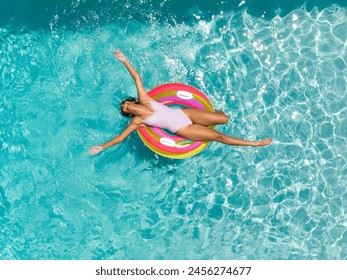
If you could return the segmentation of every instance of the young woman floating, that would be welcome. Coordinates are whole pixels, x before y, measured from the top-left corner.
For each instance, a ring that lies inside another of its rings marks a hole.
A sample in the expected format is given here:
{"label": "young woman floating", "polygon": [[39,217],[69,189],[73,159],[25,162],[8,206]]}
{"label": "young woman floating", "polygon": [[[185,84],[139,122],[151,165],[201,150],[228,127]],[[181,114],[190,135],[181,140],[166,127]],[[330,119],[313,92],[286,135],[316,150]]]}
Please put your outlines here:
{"label": "young woman floating", "polygon": [[95,146],[90,149],[89,153],[95,155],[103,150],[121,142],[134,131],[141,126],[152,126],[167,129],[176,134],[184,138],[192,140],[211,141],[216,141],[227,145],[244,146],[266,146],[270,144],[273,139],[269,138],[258,141],[250,141],[228,136],[208,127],[213,125],[224,124],[229,121],[229,117],[224,112],[210,112],[197,109],[192,109],[184,108],[180,109],[168,107],[154,100],[148,96],[145,90],[140,76],[133,66],[127,60],[123,53],[119,51],[115,51],[115,55],[125,66],[134,80],[137,88],[138,97],[138,101],[134,98],[128,98],[121,103],[121,111],[122,115],[132,118],[131,122],[123,132],[109,141],[99,146]]}

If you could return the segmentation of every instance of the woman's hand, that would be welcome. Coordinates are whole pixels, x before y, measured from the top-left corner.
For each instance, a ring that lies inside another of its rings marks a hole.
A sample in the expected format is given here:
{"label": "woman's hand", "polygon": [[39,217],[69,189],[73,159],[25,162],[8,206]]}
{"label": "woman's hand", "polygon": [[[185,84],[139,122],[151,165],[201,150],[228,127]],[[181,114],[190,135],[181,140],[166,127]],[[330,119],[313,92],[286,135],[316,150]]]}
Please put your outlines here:
{"label": "woman's hand", "polygon": [[103,147],[101,146],[93,146],[89,151],[90,154],[95,155],[102,151],[103,149]]}
{"label": "woman's hand", "polygon": [[126,58],[122,52],[118,50],[117,49],[114,53],[117,59],[122,62],[126,62],[127,61]]}

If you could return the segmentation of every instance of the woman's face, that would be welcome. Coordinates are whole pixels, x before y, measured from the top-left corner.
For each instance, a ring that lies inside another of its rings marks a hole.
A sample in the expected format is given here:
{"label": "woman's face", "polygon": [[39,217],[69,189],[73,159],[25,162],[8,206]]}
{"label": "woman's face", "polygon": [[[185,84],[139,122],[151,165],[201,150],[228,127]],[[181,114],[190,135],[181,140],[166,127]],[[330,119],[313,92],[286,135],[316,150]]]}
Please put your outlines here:
{"label": "woman's face", "polygon": [[135,102],[127,101],[122,105],[123,110],[125,113],[134,115],[134,104],[136,107],[136,103]]}

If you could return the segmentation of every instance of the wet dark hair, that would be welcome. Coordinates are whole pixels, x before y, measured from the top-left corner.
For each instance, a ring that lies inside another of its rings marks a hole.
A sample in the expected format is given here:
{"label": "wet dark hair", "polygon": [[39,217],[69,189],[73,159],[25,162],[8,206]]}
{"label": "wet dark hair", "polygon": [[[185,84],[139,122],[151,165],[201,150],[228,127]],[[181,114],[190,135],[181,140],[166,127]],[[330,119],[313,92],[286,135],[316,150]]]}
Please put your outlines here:
{"label": "wet dark hair", "polygon": [[135,116],[129,113],[124,112],[123,107],[124,103],[128,101],[131,102],[133,102],[137,104],[141,104],[135,99],[136,98],[130,97],[126,99],[121,102],[120,106],[121,114],[126,117],[130,117],[131,118]]}

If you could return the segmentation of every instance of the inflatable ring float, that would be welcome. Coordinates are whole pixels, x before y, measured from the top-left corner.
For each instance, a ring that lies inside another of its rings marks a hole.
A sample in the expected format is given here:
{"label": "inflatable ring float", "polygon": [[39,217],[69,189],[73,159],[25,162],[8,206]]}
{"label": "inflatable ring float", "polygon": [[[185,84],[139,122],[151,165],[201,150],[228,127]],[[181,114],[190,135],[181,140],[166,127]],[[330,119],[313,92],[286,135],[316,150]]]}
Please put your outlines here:
{"label": "inflatable ring float", "polygon": [[[203,151],[208,145],[210,141],[194,141],[183,138],[174,134],[167,130],[155,127],[143,126],[138,129],[137,131],[140,137],[146,146],[154,152],[162,156],[174,159],[181,159],[191,157]],[[164,84],[154,88],[146,94],[158,102],[170,107],[191,108],[210,111],[213,112],[214,110],[211,103],[205,95],[200,91],[192,86],[178,83],[171,83],[167,84]],[[215,126],[209,126],[212,128]]]}

